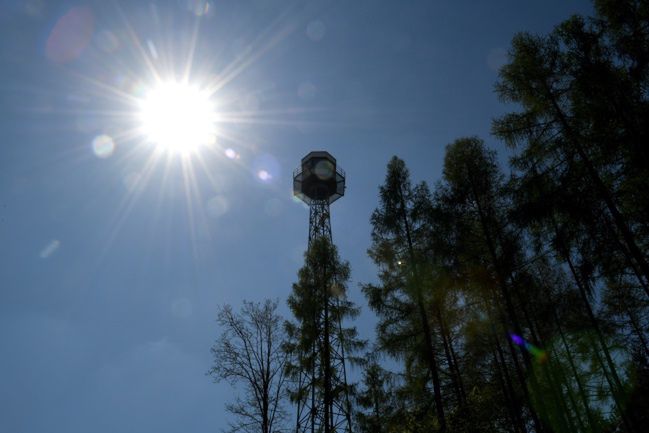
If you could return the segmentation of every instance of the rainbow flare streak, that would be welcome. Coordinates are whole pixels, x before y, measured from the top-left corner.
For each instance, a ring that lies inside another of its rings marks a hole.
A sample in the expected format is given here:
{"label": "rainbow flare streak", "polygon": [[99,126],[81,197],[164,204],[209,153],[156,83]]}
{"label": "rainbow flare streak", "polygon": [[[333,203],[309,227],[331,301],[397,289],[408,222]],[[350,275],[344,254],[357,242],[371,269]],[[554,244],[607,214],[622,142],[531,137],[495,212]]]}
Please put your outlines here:
{"label": "rainbow flare streak", "polygon": [[537,362],[542,364],[546,362],[548,358],[547,352],[544,350],[534,345],[527,341],[522,337],[513,333],[509,333],[510,337],[513,342],[519,346],[524,348],[534,357]]}

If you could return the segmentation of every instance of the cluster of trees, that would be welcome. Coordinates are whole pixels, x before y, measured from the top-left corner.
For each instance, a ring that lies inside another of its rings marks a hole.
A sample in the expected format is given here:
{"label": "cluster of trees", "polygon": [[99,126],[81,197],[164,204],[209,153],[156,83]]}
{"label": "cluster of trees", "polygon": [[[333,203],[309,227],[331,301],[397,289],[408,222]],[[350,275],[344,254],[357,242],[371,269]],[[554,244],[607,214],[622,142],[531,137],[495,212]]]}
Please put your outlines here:
{"label": "cluster of trees", "polygon": [[[649,424],[649,4],[646,0],[594,0],[595,17],[571,17],[546,36],[519,34],[512,42],[509,63],[502,68],[496,90],[504,101],[517,106],[518,110],[493,121],[493,134],[511,148],[512,156],[507,174],[498,166],[496,155],[479,137],[460,138],[447,146],[442,177],[432,189],[424,182],[412,184],[406,164],[396,156],[389,162],[377,209],[371,216],[373,242],[368,252],[379,269],[378,283],[362,285],[369,306],[378,317],[375,350],[363,364],[363,376],[354,393],[355,429],[361,432],[643,432]],[[399,362],[397,372],[385,371],[381,361],[387,356]],[[303,311],[296,302],[290,306],[298,318]],[[276,427],[249,431],[279,431]]]}

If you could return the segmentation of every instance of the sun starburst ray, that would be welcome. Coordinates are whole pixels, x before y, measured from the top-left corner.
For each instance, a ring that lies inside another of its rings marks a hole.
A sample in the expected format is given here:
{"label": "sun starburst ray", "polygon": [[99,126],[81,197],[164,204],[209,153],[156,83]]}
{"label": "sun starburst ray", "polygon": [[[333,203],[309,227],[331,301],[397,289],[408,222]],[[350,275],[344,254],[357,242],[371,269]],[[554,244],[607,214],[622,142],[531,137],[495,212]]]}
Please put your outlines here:
{"label": "sun starburst ray", "polygon": [[122,200],[114,214],[109,235],[106,244],[105,248],[101,256],[105,255],[109,250],[111,246],[131,212],[147,185],[161,156],[161,152],[155,152],[150,155],[145,164],[142,171],[134,181],[129,190]]}
{"label": "sun starburst ray", "polygon": [[[238,170],[250,171],[253,160],[247,157],[260,150],[262,143],[251,134],[247,125],[268,126],[308,126],[314,123],[300,118],[323,110],[316,108],[259,109],[259,101],[263,101],[273,88],[230,92],[229,88],[264,56],[300,27],[302,21],[296,18],[297,3],[293,3],[260,32],[228,63],[219,66],[220,57],[214,54],[199,57],[201,18],[193,18],[193,23],[185,38],[175,38],[168,32],[143,29],[133,25],[120,6],[116,6],[123,28],[122,39],[125,49],[117,56],[102,56],[100,50],[93,54],[92,68],[84,73],[70,71],[72,77],[84,86],[84,93],[98,102],[91,111],[86,104],[76,111],[63,108],[61,112],[90,118],[91,123],[100,117],[106,124],[96,137],[109,137],[117,149],[113,161],[122,166],[142,165],[128,174],[131,178],[125,181],[126,192],[118,207],[109,228],[108,249],[146,190],[154,186],[160,189],[154,207],[154,222],[159,220],[171,187],[181,186],[194,256],[200,252],[199,238],[207,225],[205,207],[207,200],[203,199],[198,176],[207,180],[213,192],[222,189],[221,180],[211,164],[215,161],[225,161]],[[173,24],[172,18],[159,15],[157,6],[150,6],[151,21],[156,29]],[[151,182],[154,174],[161,179],[157,184]],[[178,173],[174,168],[176,162],[180,164]]]}

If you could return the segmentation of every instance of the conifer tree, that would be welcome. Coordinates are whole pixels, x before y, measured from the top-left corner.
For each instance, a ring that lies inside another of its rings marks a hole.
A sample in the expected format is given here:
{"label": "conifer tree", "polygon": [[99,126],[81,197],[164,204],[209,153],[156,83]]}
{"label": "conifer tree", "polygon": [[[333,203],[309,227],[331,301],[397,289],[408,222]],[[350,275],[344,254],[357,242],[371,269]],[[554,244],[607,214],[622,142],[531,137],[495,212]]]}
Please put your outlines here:
{"label": "conifer tree", "polygon": [[[436,204],[439,214],[446,214],[454,222],[449,238],[453,245],[447,247],[455,252],[456,273],[468,280],[466,295],[471,301],[483,305],[483,314],[488,314],[488,320],[494,324],[493,337],[499,346],[503,371],[507,373],[506,382],[510,384],[510,409],[520,429],[524,429],[523,410],[524,406],[539,431],[542,427],[527,391],[526,374],[531,367],[532,361],[528,352],[516,350],[509,337],[511,333],[521,336],[529,334],[529,320],[525,316],[521,302],[527,295],[518,284],[516,270],[523,260],[517,236],[507,228],[506,212],[507,206],[504,190],[504,179],[497,166],[494,153],[486,149],[482,140],[475,138],[457,139],[447,147],[444,165],[443,179],[436,192]],[[511,364],[509,370],[502,356],[503,348],[509,353]],[[514,375],[515,381],[509,377],[509,371]],[[523,407],[518,393],[522,394]],[[517,381],[518,387],[512,386]]]}
{"label": "conifer tree", "polygon": [[[312,241],[308,250],[305,254],[305,263],[298,273],[298,281],[293,284],[293,291],[287,301],[295,319],[285,324],[288,336],[288,343],[284,346],[289,356],[287,371],[294,385],[290,392],[291,399],[298,407],[325,407],[320,412],[323,419],[316,420],[311,417],[314,429],[321,428],[325,431],[347,431],[342,428],[338,429],[331,423],[335,413],[345,417],[347,425],[352,425],[352,407],[351,396],[354,388],[347,383],[346,370],[350,364],[358,364],[361,360],[355,355],[365,346],[365,342],[359,339],[355,327],[347,326],[346,322],[358,316],[360,310],[346,297],[346,289],[350,274],[349,264],[340,260],[336,247],[325,237],[319,237]],[[313,383],[304,383],[304,372],[309,372],[308,380]],[[338,365],[340,358],[345,358],[346,364]],[[312,392],[307,396],[307,388]],[[332,353],[339,350],[343,353]]]}
{"label": "conifer tree", "polygon": [[376,354],[368,354],[366,357],[367,361],[363,370],[363,376],[361,388],[357,391],[356,402],[360,409],[356,414],[356,422],[359,433],[387,433],[394,430],[394,424],[400,422],[399,418],[394,416],[397,412],[396,408],[398,404],[396,400],[395,392],[396,392],[393,375],[389,372],[382,368],[376,358]]}
{"label": "conifer tree", "polygon": [[[562,212],[585,230],[595,227],[589,234],[607,234],[595,237],[596,243],[591,252],[604,249],[616,252],[624,258],[626,269],[635,275],[638,284],[649,297],[648,219],[646,191],[649,186],[649,173],[646,146],[638,144],[647,142],[647,117],[649,108],[646,91],[647,78],[631,79],[644,62],[619,41],[620,35],[614,29],[624,25],[617,21],[612,23],[610,17],[624,21],[631,17],[613,12],[609,2],[598,2],[601,15],[591,21],[577,16],[564,22],[547,36],[519,35],[513,39],[510,61],[501,71],[497,90],[502,100],[520,104],[522,111],[505,115],[494,122],[494,133],[517,150],[514,166],[530,179],[537,175],[549,176],[557,180],[562,195],[583,205],[575,212]],[[647,12],[633,0],[618,1],[622,9],[635,8],[639,14],[632,20],[647,23]],[[607,271],[604,257],[599,257],[602,270]]]}
{"label": "conifer tree", "polygon": [[[431,304],[432,288],[425,283],[430,280],[430,264],[426,259],[426,211],[430,209],[430,194],[425,182],[412,188],[405,162],[394,156],[388,164],[385,182],[380,188],[380,204],[371,217],[373,242],[368,254],[380,268],[381,286],[368,284],[362,287],[370,306],[380,318],[377,328],[379,347],[391,355],[401,359],[412,366],[419,365],[428,372],[422,380],[422,386],[426,389],[428,380],[432,381],[434,405],[440,430],[445,432],[446,420],[440,375],[440,354],[438,348],[438,334],[434,328],[434,317],[438,307]],[[419,375],[410,375],[413,379]]]}
{"label": "conifer tree", "polygon": [[[634,353],[646,353],[647,320],[646,315],[649,296],[649,212],[647,191],[649,187],[649,155],[647,151],[649,103],[647,96],[648,76],[649,8],[644,0],[595,0],[595,18],[572,17],[559,25],[548,36],[519,35],[513,40],[509,64],[502,69],[497,90],[504,101],[518,103],[522,111],[505,115],[494,122],[494,132],[514,149],[516,217],[535,239],[538,250],[554,250],[558,265],[564,266],[578,291],[579,304],[586,314],[582,326],[589,326],[596,335],[593,352],[599,373],[615,401],[618,416],[627,431],[638,430],[640,425],[633,413],[625,409],[626,387],[619,360]],[[633,349],[622,355],[612,353],[615,342],[633,343]]]}

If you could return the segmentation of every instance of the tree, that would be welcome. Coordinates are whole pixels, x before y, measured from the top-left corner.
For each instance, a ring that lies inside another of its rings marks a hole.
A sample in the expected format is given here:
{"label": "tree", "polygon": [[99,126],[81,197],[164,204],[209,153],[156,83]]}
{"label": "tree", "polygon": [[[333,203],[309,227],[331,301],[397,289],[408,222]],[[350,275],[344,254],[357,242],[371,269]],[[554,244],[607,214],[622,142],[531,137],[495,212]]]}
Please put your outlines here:
{"label": "tree", "polygon": [[430,194],[426,184],[422,183],[412,188],[408,171],[404,162],[395,156],[388,163],[385,183],[380,188],[380,204],[371,217],[373,243],[368,253],[380,269],[381,286],[367,284],[362,288],[371,308],[380,316],[377,327],[379,348],[393,356],[403,359],[407,365],[423,364],[426,373],[422,379],[416,370],[411,370],[410,378],[421,381],[423,388],[432,379],[434,404],[440,431],[446,431],[446,421],[440,374],[440,362],[437,348],[436,333],[433,327],[433,318],[441,319],[439,305],[433,301],[432,278],[430,263],[427,259],[427,244],[426,213],[430,208]]}
{"label": "tree", "polygon": [[356,397],[356,403],[361,409],[356,414],[356,421],[358,429],[361,433],[386,433],[394,431],[393,423],[401,421],[395,418],[397,402],[395,398],[395,391],[393,380],[391,373],[382,368],[377,360],[376,354],[369,353],[366,357],[368,361],[364,367],[363,373],[362,386]]}
{"label": "tree", "polygon": [[297,429],[310,428],[325,432],[345,430],[341,425],[345,424],[350,428],[352,424],[352,409],[350,397],[354,389],[347,381],[346,366],[361,363],[355,354],[365,346],[365,342],[359,339],[355,327],[345,326],[345,321],[357,317],[359,310],[346,296],[346,287],[350,274],[349,263],[341,261],[336,248],[327,237],[317,237],[311,241],[305,256],[305,264],[298,272],[298,280],[293,286],[293,291],[287,301],[296,321],[284,323],[289,337],[285,347],[291,358],[286,368],[295,385],[290,391],[291,401],[297,405]]}
{"label": "tree", "polygon": [[286,415],[283,403],[286,393],[287,378],[285,374],[286,356],[283,347],[285,336],[282,325],[282,319],[277,313],[277,301],[266,300],[263,304],[245,301],[240,311],[235,313],[229,304],[218,309],[217,322],[221,329],[221,334],[211,349],[214,362],[208,373],[217,382],[225,379],[233,385],[241,385],[245,398],[236,397],[235,403],[226,404],[226,410],[235,416],[235,421],[230,424],[230,432],[260,433],[272,433],[282,431]]}
{"label": "tree", "polygon": [[[508,228],[507,213],[508,205],[504,187],[504,178],[496,162],[495,153],[486,148],[483,141],[476,137],[458,139],[447,146],[444,164],[443,179],[435,191],[435,206],[438,219],[451,221],[450,226],[438,236],[446,240],[447,245],[442,248],[454,256],[451,272],[455,274],[457,280],[463,282],[465,299],[480,309],[477,319],[486,316],[493,326],[488,328],[492,342],[496,347],[502,374],[502,383],[510,388],[505,394],[517,430],[525,430],[524,410],[524,404],[537,430],[542,429],[528,392],[525,374],[530,370],[532,361],[526,350],[515,351],[509,334],[526,335],[532,326],[525,300],[532,295],[531,291],[522,289],[517,271],[525,261],[522,253],[519,235]],[[507,347],[511,360],[511,366],[504,357],[502,347]],[[516,387],[510,377],[510,370],[514,371],[520,387]],[[523,359],[522,367],[518,355]]]}
{"label": "tree", "polygon": [[[566,212],[573,208],[568,207],[559,214],[570,218],[573,226],[606,236],[595,236],[595,247],[591,251],[615,251],[623,260],[610,261],[596,255],[593,263],[606,273],[627,272],[635,276],[638,284],[649,297],[649,264],[646,251],[649,245],[647,189],[649,185],[649,155],[644,144],[649,138],[646,119],[649,114],[649,103],[647,99],[646,48],[640,49],[648,40],[646,28],[649,18],[645,1],[597,1],[599,16],[589,20],[576,16],[564,22],[547,36],[519,34],[513,39],[509,63],[502,68],[496,89],[503,101],[521,104],[522,111],[505,115],[494,122],[494,133],[517,150],[513,165],[528,181],[542,175],[552,178],[559,187],[558,192],[568,200],[550,201],[552,205],[574,201],[582,206],[575,212]],[[617,263],[625,264],[621,270],[610,269]],[[627,34],[630,28],[637,30],[630,40]]]}
{"label": "tree", "polygon": [[[494,122],[494,133],[515,150],[512,165],[515,171],[513,186],[517,221],[535,238],[536,250],[554,251],[558,265],[565,268],[577,289],[579,303],[586,314],[580,326],[592,328],[596,337],[594,354],[600,377],[604,377],[625,431],[640,430],[641,424],[634,413],[625,409],[626,387],[624,375],[618,373],[620,356],[629,358],[632,352],[646,353],[646,315],[649,292],[649,198],[649,154],[646,144],[649,139],[649,93],[649,6],[645,0],[595,0],[595,18],[574,16],[562,23],[546,36],[520,34],[513,40],[509,62],[501,71],[497,90],[502,99],[519,105],[520,111],[503,116]],[[625,355],[613,355],[610,346],[614,341],[635,346]]]}
{"label": "tree", "polygon": [[[372,246],[367,252],[379,268],[379,283],[363,285],[364,296],[378,317],[377,336],[378,349],[404,362],[390,393],[397,397],[388,418],[377,415],[384,396],[382,372],[375,365],[366,367],[359,425],[367,429],[407,432],[429,431],[586,432],[640,432],[646,417],[649,344],[649,145],[649,4],[646,0],[594,0],[595,17],[571,17],[545,36],[518,34],[512,42],[509,63],[502,68],[496,90],[505,102],[517,104],[521,108],[494,121],[493,133],[513,149],[508,180],[498,165],[496,155],[477,137],[458,139],[446,148],[443,177],[431,195],[425,183],[411,185],[406,165],[396,156],[390,161],[378,208],[372,215]],[[401,424],[389,423],[390,417],[403,419]]]}

